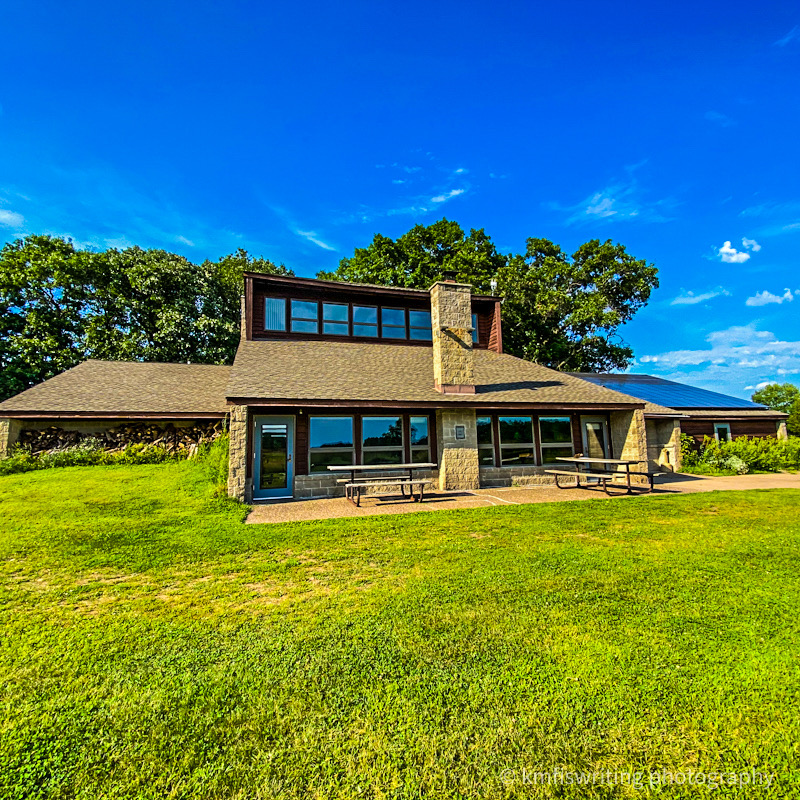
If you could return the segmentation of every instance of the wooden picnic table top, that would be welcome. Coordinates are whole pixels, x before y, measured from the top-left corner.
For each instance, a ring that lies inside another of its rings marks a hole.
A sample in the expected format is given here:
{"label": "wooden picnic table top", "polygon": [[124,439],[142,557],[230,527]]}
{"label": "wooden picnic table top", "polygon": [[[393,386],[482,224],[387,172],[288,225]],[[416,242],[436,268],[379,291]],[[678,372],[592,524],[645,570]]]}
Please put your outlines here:
{"label": "wooden picnic table top", "polygon": [[432,469],[437,467],[438,465],[434,463],[413,463],[407,464],[402,464],[350,465],[328,465],[327,470],[334,472],[380,471],[389,471],[418,469]]}
{"label": "wooden picnic table top", "polygon": [[639,460],[594,458],[584,457],[557,457],[557,461],[571,462],[579,464],[582,463],[614,464],[625,465],[630,465],[639,463]]}

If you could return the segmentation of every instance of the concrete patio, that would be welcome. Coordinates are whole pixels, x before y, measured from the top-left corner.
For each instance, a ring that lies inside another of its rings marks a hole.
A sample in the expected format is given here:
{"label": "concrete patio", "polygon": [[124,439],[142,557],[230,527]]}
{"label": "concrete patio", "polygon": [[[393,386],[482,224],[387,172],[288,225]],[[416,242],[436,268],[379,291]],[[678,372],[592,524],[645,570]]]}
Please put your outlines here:
{"label": "concrete patio", "polygon": [[644,495],[640,490],[631,495],[624,493],[624,487],[613,490],[615,494],[609,495],[598,489],[559,489],[552,485],[483,489],[467,492],[430,492],[422,504],[394,496],[365,496],[359,509],[343,497],[259,503],[247,517],[247,523],[281,523],[390,514],[422,513],[433,511],[477,508],[490,506],[572,501],[591,499],[622,499],[633,496],[655,497],[704,492],[757,489],[800,489],[800,474],[779,473],[724,477],[711,477],[679,474],[658,478],[653,493]]}

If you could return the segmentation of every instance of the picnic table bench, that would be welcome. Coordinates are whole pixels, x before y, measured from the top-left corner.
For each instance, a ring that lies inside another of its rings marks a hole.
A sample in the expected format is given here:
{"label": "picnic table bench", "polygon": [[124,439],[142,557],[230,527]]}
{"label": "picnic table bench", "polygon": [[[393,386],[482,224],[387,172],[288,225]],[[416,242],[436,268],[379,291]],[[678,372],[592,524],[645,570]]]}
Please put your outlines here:
{"label": "picnic table bench", "polygon": [[[399,487],[401,496],[405,497],[405,488],[409,489],[409,495],[414,502],[423,502],[425,484],[431,481],[427,478],[414,478],[414,471],[422,469],[435,469],[437,465],[433,463],[415,463],[411,464],[355,465],[344,465],[328,466],[328,470],[332,472],[350,472],[349,478],[338,479],[336,483],[345,483],[345,497],[359,508],[362,494],[366,489],[385,486]],[[396,472],[398,471],[408,471],[408,476],[388,476],[384,478],[373,474],[368,476],[356,475],[357,472]],[[417,496],[414,495],[414,487],[417,487]]]}
{"label": "picnic table bench", "polygon": [[[653,491],[655,477],[663,473],[656,471],[632,471],[631,466],[641,462],[622,459],[604,459],[577,456],[560,458],[556,460],[575,464],[575,471],[554,469],[545,470],[546,474],[554,475],[557,488],[588,488],[592,486],[602,486],[603,490],[609,495],[608,484],[617,478],[624,477],[627,493],[632,495],[633,491],[631,476],[639,476],[647,478],[649,485],[647,492]],[[559,478],[568,476],[575,479],[575,484],[568,486],[562,486],[559,482]],[[608,466],[625,466],[625,472],[608,470]]]}

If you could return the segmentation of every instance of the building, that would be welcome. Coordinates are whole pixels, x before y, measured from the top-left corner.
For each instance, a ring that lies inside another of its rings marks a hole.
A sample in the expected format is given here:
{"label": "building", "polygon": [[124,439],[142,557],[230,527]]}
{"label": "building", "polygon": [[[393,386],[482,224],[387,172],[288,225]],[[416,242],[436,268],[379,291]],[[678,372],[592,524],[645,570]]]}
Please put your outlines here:
{"label": "building", "polygon": [[550,482],[544,471],[559,458],[581,453],[595,457],[626,458],[646,467],[679,468],[681,423],[696,421],[686,412],[651,396],[603,383],[622,376],[578,375],[559,372],[503,353],[501,298],[474,294],[470,286],[442,280],[426,291],[247,273],[245,277],[241,341],[232,367],[89,361],[0,404],[0,451],[44,428],[89,436],[123,425],[153,432],[165,441],[188,429],[200,432],[225,420],[230,430],[229,495],[243,501],[331,496],[342,491],[328,465],[437,463],[427,477],[441,490],[464,490],[521,483]]}
{"label": "building", "polygon": [[706,437],[727,441],[740,436],[760,437],[773,436],[787,438],[786,420],[788,415],[746,400],[648,375],[637,374],[571,373],[576,376],[601,386],[637,397],[648,403],[656,403],[680,413],[681,432],[692,436],[698,444]]}

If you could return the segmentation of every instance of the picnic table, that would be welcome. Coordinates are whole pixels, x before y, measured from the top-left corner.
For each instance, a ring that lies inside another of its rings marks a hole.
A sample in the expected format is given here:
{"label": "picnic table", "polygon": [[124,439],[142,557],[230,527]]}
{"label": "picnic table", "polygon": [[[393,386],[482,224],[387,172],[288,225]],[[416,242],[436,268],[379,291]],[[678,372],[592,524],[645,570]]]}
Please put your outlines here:
{"label": "picnic table", "polygon": [[[401,495],[405,498],[405,487],[409,488],[409,494],[414,502],[422,502],[424,494],[424,485],[430,480],[426,478],[414,478],[414,470],[436,469],[437,463],[423,463],[358,465],[342,465],[328,466],[328,470],[335,473],[350,473],[349,479],[344,479],[346,498],[355,505],[360,506],[361,495],[363,490],[371,487],[391,485],[399,487]],[[408,477],[391,477],[383,478],[372,476],[357,476],[357,473],[372,472],[396,472],[398,471],[408,471]],[[418,497],[414,497],[414,486],[418,487]]]}
{"label": "picnic table", "polygon": [[[604,490],[608,493],[608,482],[624,474],[627,494],[632,494],[631,475],[647,476],[649,483],[649,491],[653,491],[654,477],[662,473],[654,472],[631,471],[631,466],[642,463],[637,460],[598,458],[591,458],[583,456],[574,456],[572,457],[558,457],[558,461],[568,462],[575,465],[575,471],[559,470],[546,470],[547,474],[555,475],[556,487],[561,488],[579,488],[581,484],[581,478],[584,478],[584,486],[595,485],[602,485]],[[573,487],[564,487],[559,484],[559,476],[570,476],[575,478],[576,482]],[[624,473],[614,469],[612,467],[625,467]]]}

